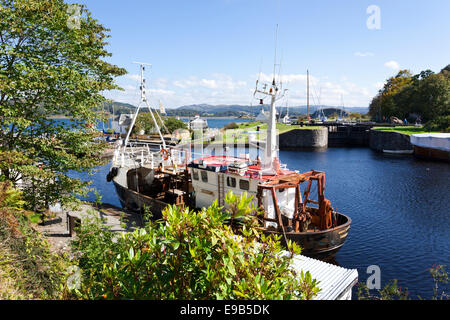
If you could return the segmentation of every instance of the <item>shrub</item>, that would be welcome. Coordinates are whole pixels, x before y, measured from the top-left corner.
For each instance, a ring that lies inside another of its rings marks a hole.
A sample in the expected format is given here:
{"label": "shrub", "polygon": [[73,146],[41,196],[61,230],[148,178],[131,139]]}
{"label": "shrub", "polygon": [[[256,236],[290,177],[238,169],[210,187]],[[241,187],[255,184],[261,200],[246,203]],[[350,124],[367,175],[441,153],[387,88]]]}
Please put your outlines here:
{"label": "shrub", "polygon": [[237,129],[239,128],[239,124],[238,126],[235,122],[232,122],[224,126],[224,129],[227,130]]}
{"label": "shrub", "polygon": [[450,133],[450,115],[446,115],[448,116],[441,116],[437,118],[434,120],[427,122],[424,127],[425,130],[430,132],[432,131],[436,131]]}
{"label": "shrub", "polygon": [[[292,255],[300,251],[296,245],[290,244],[291,254],[283,254],[283,249],[278,238],[264,236],[255,227],[258,213],[250,204],[252,200],[245,195],[238,197],[228,194],[227,199],[228,209],[220,208],[216,203],[199,211],[193,211],[175,206],[168,206],[163,212],[163,220],[158,222],[148,222],[146,226],[131,233],[125,233],[115,240],[98,224],[84,224],[78,232],[80,238],[73,246],[74,250],[80,254],[80,266],[83,272],[82,288],[77,292],[79,297],[93,299],[288,299],[312,299],[319,290],[309,273],[299,275],[291,268]],[[230,218],[235,222],[231,225]]]}
{"label": "shrub", "polygon": [[51,252],[49,243],[44,239],[42,235],[33,229],[29,220],[21,208],[23,204],[20,192],[11,188],[10,183],[0,183],[0,299],[55,299],[63,297],[63,291],[67,265],[63,259]]}
{"label": "shrub", "polygon": [[166,117],[166,119],[164,120],[167,130],[171,133],[175,132],[178,129],[187,129],[187,124],[181,120],[177,119],[173,117]]}

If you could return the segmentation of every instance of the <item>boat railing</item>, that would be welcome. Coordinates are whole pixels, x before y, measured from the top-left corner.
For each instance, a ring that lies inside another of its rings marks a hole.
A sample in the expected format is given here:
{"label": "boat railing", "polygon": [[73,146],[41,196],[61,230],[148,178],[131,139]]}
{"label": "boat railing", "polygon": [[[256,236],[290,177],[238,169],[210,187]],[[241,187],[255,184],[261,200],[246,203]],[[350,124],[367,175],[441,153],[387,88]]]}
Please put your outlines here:
{"label": "boat railing", "polygon": [[112,165],[119,167],[135,167],[148,166],[153,169],[161,165],[164,167],[172,166],[181,169],[188,158],[188,151],[174,147],[168,147],[167,150],[163,150],[162,147],[154,148],[154,145],[142,143],[133,143],[126,146],[118,146],[115,151],[113,156]]}

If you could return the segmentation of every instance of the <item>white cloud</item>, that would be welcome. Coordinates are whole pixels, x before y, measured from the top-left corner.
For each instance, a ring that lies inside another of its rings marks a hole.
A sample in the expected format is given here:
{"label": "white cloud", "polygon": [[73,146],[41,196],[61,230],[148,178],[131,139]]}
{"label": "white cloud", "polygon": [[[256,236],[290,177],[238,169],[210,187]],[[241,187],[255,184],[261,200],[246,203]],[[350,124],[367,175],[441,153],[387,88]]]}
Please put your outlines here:
{"label": "white cloud", "polygon": [[140,74],[126,74],[124,77],[127,79],[132,80],[138,82],[142,81],[141,80],[141,78]]}
{"label": "white cloud", "polygon": [[213,74],[211,79],[204,79],[206,78],[199,79],[194,76],[192,76],[186,79],[177,80],[173,82],[174,86],[184,89],[191,88],[203,88],[212,89],[229,90],[233,90],[239,87],[244,86],[247,84],[245,81],[236,81],[230,76],[222,74]]}
{"label": "white cloud", "polygon": [[399,70],[400,68],[400,67],[399,63],[393,60],[391,61],[389,61],[384,64],[387,67],[394,70]]}
{"label": "white cloud", "polygon": [[[146,87],[148,100],[152,106],[157,106],[160,100],[168,108],[178,107],[183,105],[198,104],[227,105],[232,104],[256,106],[258,102],[253,95],[255,82],[259,77],[260,83],[271,83],[273,76],[269,74],[249,75],[246,80],[234,78],[226,74],[215,73],[205,77],[193,76],[177,79],[158,78],[148,83]],[[346,107],[366,107],[377,93],[379,86],[372,85],[367,88],[352,82],[348,76],[342,76],[338,79],[334,80],[326,76],[318,77],[310,75],[310,104],[316,104],[341,106],[341,96],[344,97]],[[105,93],[106,97],[113,100],[138,105],[140,97],[139,84],[135,81],[140,80],[140,75],[128,75],[118,78],[118,83],[125,91],[116,90]],[[289,105],[294,106],[306,105],[306,74],[282,74],[283,89],[288,89]],[[286,100],[280,100],[276,105],[285,105]]]}
{"label": "white cloud", "polygon": [[364,57],[374,56],[375,54],[371,52],[355,52],[354,56],[355,54],[355,56]]}
{"label": "white cloud", "polygon": [[384,87],[384,83],[382,82],[377,82],[372,86],[378,90],[382,89]]}

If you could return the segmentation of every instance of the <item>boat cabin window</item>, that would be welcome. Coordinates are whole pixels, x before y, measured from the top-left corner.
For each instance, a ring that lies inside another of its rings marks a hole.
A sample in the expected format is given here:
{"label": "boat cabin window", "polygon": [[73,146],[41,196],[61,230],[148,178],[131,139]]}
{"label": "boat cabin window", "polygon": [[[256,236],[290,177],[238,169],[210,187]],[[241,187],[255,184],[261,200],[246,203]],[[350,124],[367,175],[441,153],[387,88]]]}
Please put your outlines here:
{"label": "boat cabin window", "polygon": [[245,180],[241,180],[240,179],[239,184],[240,189],[245,190],[249,190],[250,185],[249,182],[250,181]]}
{"label": "boat cabin window", "polygon": [[236,178],[231,177],[227,177],[227,186],[230,187],[235,188],[236,186]]}
{"label": "boat cabin window", "polygon": [[199,180],[199,176],[198,171],[194,170],[193,170],[192,174],[193,172],[193,179],[195,180]]}
{"label": "boat cabin window", "polygon": [[201,171],[201,176],[202,182],[208,182],[208,178],[207,171]]}

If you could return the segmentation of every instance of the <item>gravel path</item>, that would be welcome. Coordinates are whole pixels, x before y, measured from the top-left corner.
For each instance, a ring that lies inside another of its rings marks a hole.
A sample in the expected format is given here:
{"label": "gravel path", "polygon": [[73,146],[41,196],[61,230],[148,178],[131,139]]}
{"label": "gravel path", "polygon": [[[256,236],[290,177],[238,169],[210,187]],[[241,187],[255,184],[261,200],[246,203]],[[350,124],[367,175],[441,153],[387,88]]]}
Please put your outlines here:
{"label": "gravel path", "polygon": [[52,246],[53,251],[57,252],[57,253],[68,252],[70,248],[70,242],[74,237],[70,237],[68,225],[68,215],[84,220],[86,216],[93,215],[104,219],[104,225],[110,227],[112,232],[127,232],[135,230],[136,227],[143,226],[142,216],[114,206],[109,204],[102,204],[98,210],[93,203],[85,203],[77,210],[62,209],[59,204],[49,209],[54,213],[54,217],[46,220],[42,225],[40,224],[36,225],[36,229],[44,235]]}

